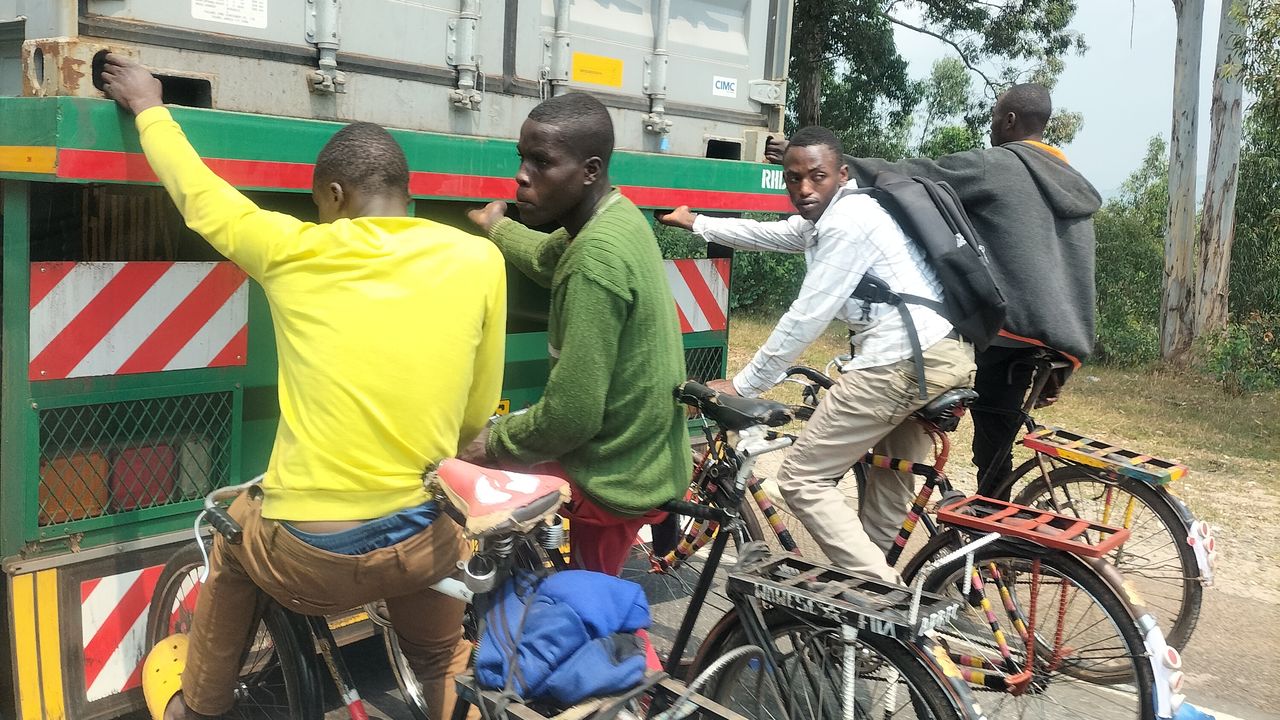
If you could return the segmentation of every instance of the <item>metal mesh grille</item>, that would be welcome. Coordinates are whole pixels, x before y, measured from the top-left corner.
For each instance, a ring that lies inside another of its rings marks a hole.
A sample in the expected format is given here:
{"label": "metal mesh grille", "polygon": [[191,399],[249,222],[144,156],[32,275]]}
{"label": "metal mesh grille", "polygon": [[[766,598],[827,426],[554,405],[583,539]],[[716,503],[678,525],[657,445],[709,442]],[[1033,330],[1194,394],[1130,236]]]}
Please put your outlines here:
{"label": "metal mesh grille", "polygon": [[40,413],[39,525],[48,526],[126,511],[160,506],[197,498],[228,480],[230,464],[232,393],[223,392],[47,409]]}
{"label": "metal mesh grille", "polygon": [[723,347],[700,347],[685,349],[686,371],[687,378],[704,383],[709,380],[721,377],[724,351]]}

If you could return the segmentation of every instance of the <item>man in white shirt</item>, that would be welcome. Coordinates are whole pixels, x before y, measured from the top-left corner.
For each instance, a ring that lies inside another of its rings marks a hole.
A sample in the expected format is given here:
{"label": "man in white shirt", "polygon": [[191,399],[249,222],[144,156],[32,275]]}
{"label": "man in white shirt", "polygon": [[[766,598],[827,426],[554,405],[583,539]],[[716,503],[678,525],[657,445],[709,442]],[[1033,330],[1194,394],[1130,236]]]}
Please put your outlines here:
{"label": "man in white shirt", "polygon": [[[665,224],[689,229],[706,240],[742,250],[804,253],[808,269],[798,296],[753,359],[733,380],[711,383],[716,390],[747,396],[758,396],[781,380],[786,368],[838,317],[849,325],[854,357],[820,404],[781,466],[777,482],[790,509],[799,517],[833,563],[852,571],[896,582],[899,576],[884,560],[913,495],[914,476],[871,467],[856,516],[836,484],[869,447],[884,455],[928,462],[930,440],[908,416],[928,402],[921,398],[909,334],[897,309],[889,305],[868,303],[851,296],[865,275],[875,276],[896,293],[940,301],[943,288],[918,245],[908,240],[892,217],[869,195],[853,192],[838,137],[823,127],[809,127],[796,132],[783,158],[785,186],[799,215],[771,223],[696,215],[685,205],[658,219]],[[947,320],[927,307],[910,303],[908,308],[922,348],[929,400],[954,387],[971,387],[975,371],[973,346],[961,339]]]}

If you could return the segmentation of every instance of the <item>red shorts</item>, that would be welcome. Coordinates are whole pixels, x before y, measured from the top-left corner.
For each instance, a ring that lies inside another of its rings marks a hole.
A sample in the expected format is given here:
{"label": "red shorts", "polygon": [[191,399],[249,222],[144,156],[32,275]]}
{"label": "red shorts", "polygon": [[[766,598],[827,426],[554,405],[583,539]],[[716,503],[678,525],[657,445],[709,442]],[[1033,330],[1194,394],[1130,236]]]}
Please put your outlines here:
{"label": "red shorts", "polygon": [[569,531],[571,563],[576,568],[600,572],[616,576],[620,574],[640,529],[646,525],[660,523],[667,516],[666,512],[655,510],[639,517],[630,518],[616,515],[602,508],[590,499],[578,486],[571,483],[572,496],[570,501],[564,508],[570,523]]}

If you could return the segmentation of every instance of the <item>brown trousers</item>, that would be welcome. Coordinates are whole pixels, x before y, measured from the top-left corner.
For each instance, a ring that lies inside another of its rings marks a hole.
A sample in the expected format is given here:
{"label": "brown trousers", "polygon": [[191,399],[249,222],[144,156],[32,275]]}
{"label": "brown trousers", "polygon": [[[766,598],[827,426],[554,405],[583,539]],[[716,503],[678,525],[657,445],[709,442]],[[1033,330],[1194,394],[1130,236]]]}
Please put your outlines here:
{"label": "brown trousers", "polygon": [[[799,518],[832,563],[850,571],[872,576],[888,582],[900,582],[897,572],[887,564],[886,557],[913,496],[915,476],[870,466],[856,513],[836,484],[870,448],[883,455],[930,463],[931,441],[919,425],[908,421],[909,415],[927,403],[918,397],[917,374],[911,358],[883,366],[852,370],[839,376],[834,386],[829,390],[785,458],[778,473],[778,485],[789,509]],[[923,352],[928,396],[933,398],[954,387],[972,387],[975,371],[973,345],[954,339],[943,339]]]}
{"label": "brown trousers", "polygon": [[430,589],[431,585],[452,572],[466,549],[458,526],[443,515],[422,532],[398,544],[361,555],[339,555],[315,548],[299,539],[278,522],[261,518],[261,502],[242,495],[231,505],[230,514],[243,526],[243,543],[235,547],[218,535],[214,542],[209,575],[198,596],[190,638],[188,662],[183,677],[183,699],[198,714],[218,716],[230,710],[243,656],[255,633],[260,613],[268,595],[289,610],[313,616],[339,613],[383,598],[406,658],[423,685],[433,719],[445,717],[444,708],[452,708],[455,698],[453,677],[464,672],[472,646],[461,636],[465,604]]}

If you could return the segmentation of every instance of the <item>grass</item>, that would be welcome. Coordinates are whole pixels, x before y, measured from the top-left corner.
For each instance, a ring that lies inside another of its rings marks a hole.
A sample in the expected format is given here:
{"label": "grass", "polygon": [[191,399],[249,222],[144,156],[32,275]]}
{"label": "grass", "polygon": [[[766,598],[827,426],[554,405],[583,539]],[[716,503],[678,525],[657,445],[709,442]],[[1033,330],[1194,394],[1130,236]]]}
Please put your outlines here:
{"label": "grass", "polygon": [[[1075,373],[1057,404],[1036,412],[1036,420],[1187,464],[1196,475],[1228,474],[1247,477],[1274,491],[1280,491],[1280,482],[1273,473],[1280,459],[1280,391],[1241,396],[1228,395],[1211,380],[1199,375],[1148,368],[1134,369],[1088,365]],[[766,341],[776,318],[769,314],[736,313],[730,325],[729,376],[749,362],[756,349]],[[836,323],[803,353],[798,363],[822,369],[834,355],[849,352],[843,324]],[[958,479],[964,478],[970,427],[966,422],[957,433],[951,473]],[[784,402],[799,402],[798,386],[786,385],[769,392],[769,397]]]}

